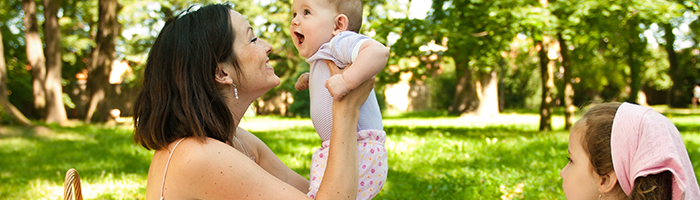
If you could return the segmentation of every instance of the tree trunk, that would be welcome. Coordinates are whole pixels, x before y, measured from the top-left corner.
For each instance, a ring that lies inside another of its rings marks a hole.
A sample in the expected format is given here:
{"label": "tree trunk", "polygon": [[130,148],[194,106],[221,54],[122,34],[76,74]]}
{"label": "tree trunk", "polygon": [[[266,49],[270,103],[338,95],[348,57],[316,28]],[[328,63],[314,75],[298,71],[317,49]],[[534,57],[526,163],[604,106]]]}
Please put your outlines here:
{"label": "tree trunk", "polygon": [[2,34],[0,31],[0,122],[3,122],[3,118],[1,116],[5,114],[9,115],[13,121],[26,126],[31,125],[31,122],[14,106],[9,102],[7,86],[6,65],[4,57],[4,48],[2,40]]}
{"label": "tree trunk", "polygon": [[62,66],[60,37],[61,33],[60,26],[58,23],[58,11],[61,6],[61,0],[44,0],[44,5],[45,21],[44,25],[46,46],[46,81],[44,85],[46,92],[46,123],[57,123],[62,124],[67,121],[67,116],[63,101],[62,83],[61,70]]}
{"label": "tree trunk", "polygon": [[675,36],[672,31],[673,27],[668,23],[663,25],[665,33],[664,38],[666,40],[665,49],[667,53],[670,66],[668,72],[671,79],[671,86],[668,91],[667,104],[671,107],[679,107],[683,103],[679,101],[679,96],[682,96],[680,75],[678,73],[680,67],[675,50],[673,45],[675,41]]}
{"label": "tree trunk", "polygon": [[476,114],[480,116],[492,116],[499,115],[499,106],[498,83],[498,76],[496,68],[492,68],[491,72],[484,73],[480,73],[480,80],[477,81],[476,93],[479,100],[479,103],[477,107]]}
{"label": "tree trunk", "polygon": [[547,53],[546,47],[543,42],[538,40],[539,41],[535,41],[535,45],[538,49],[538,54],[540,61],[540,67],[542,82],[542,96],[540,112],[540,121],[539,130],[542,131],[548,130],[552,130],[551,124],[551,120],[553,111],[553,101],[552,92],[555,86],[554,83],[554,79],[553,75],[554,71],[554,63],[549,60]]}
{"label": "tree trunk", "polygon": [[455,70],[456,79],[457,81],[455,93],[453,98],[452,105],[448,109],[449,114],[461,114],[467,112],[473,111],[476,107],[477,101],[473,100],[476,96],[474,83],[472,81],[472,71],[468,65],[468,59],[461,59],[461,62],[456,63]]}
{"label": "tree trunk", "polygon": [[572,83],[572,70],[571,61],[569,57],[568,46],[566,42],[561,33],[559,33],[558,37],[562,59],[562,62],[564,70],[564,94],[565,116],[565,129],[568,130],[571,128],[575,120],[574,118],[575,114],[575,110],[576,106],[575,106],[573,101],[574,95],[574,91]]}
{"label": "tree trunk", "polygon": [[36,5],[34,0],[23,0],[23,4],[25,33],[26,55],[28,60],[28,63],[31,68],[32,76],[32,86],[34,101],[34,113],[40,118],[45,118],[46,96],[45,86],[46,80],[46,61],[43,48],[42,40],[39,33],[39,28],[37,20]]}
{"label": "tree trunk", "polygon": [[95,39],[96,43],[95,49],[93,50],[91,62],[89,66],[89,73],[87,81],[87,87],[89,98],[89,103],[85,121],[89,123],[96,117],[94,120],[102,122],[115,119],[109,113],[111,106],[110,100],[115,99],[116,93],[109,81],[109,77],[113,62],[116,58],[116,52],[115,47],[120,28],[120,24],[117,20],[117,15],[121,6],[116,0],[99,0],[99,8],[98,31]]}
{"label": "tree trunk", "polygon": [[630,70],[630,77],[631,81],[630,86],[629,102],[635,103],[639,103],[638,96],[641,89],[641,66],[637,60],[637,55],[635,55],[636,50],[637,46],[639,32],[637,30],[637,25],[639,25],[631,20],[628,23],[629,32],[628,45],[627,60]]}

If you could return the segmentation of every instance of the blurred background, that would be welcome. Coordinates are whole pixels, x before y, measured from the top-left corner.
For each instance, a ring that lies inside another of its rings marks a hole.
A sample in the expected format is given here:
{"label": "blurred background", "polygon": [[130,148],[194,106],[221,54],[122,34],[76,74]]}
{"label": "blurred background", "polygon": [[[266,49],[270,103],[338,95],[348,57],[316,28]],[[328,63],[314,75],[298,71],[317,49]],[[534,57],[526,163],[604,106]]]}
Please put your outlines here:
{"label": "blurred background", "polygon": [[[693,85],[700,83],[698,56],[699,7],[696,1],[637,0],[623,1],[591,1],[517,0],[495,1],[467,0],[392,0],[386,1],[366,0],[362,32],[383,43],[391,49],[389,65],[377,78],[377,92],[385,112],[438,111],[453,115],[496,115],[506,108],[539,109],[544,119],[548,119],[555,107],[563,107],[568,115],[582,105],[606,101],[627,101],[645,105],[664,105],[687,109],[691,104]],[[8,99],[25,117],[58,123],[69,118],[89,121],[107,121],[115,117],[131,115],[131,102],[137,91],[149,48],[167,18],[177,14],[194,3],[205,4],[218,1],[99,0],[81,1],[72,0],[2,1],[0,19]],[[309,70],[308,65],[298,54],[291,42],[289,31],[291,1],[264,0],[244,1],[226,1],[248,18],[259,36],[272,45],[271,62],[283,83],[255,103],[252,109],[256,115],[308,116],[308,96],[306,91],[298,92],[292,88],[298,75]],[[545,120],[542,129],[552,129]]]}
{"label": "blurred background", "polygon": [[[392,166],[387,189],[377,198],[384,199],[428,198],[459,199],[480,194],[480,198],[563,198],[557,170],[565,165],[567,133],[578,112],[587,105],[611,101],[625,101],[652,106],[673,120],[686,138],[698,138],[700,113],[694,109],[693,87],[700,82],[700,5],[698,0],[573,0],[364,0],[364,20],[361,32],[386,45],[392,53],[387,66],[377,77],[376,90],[390,139],[387,145],[394,163],[402,163],[406,166]],[[93,198],[124,199],[141,198],[151,153],[131,144],[131,104],[138,91],[148,52],[167,18],[175,16],[193,4],[204,5],[223,1],[109,0],[10,0],[0,2],[0,139],[0,180],[11,185],[0,191],[0,198],[49,198],[41,192],[48,187],[58,187],[56,176],[76,163],[107,190],[117,184],[127,192],[96,194]],[[293,86],[299,74],[309,71],[309,66],[294,48],[289,32],[291,0],[229,0],[235,10],[246,16],[258,36],[273,46],[270,62],[282,83],[252,104],[248,116],[250,130],[269,144],[288,165],[301,174],[308,173],[306,163],[318,142],[310,125],[308,91],[296,91]],[[290,127],[302,127],[299,134],[285,137],[302,137],[306,148],[279,141]],[[686,141],[692,160],[700,158],[700,140]],[[61,153],[82,150],[91,160],[83,161]],[[268,126],[273,120],[279,129],[256,129],[254,125]],[[42,128],[16,128],[20,124],[40,124]],[[35,188],[27,195],[16,192]],[[115,145],[119,151],[106,149]],[[541,178],[531,178],[545,171]]]}

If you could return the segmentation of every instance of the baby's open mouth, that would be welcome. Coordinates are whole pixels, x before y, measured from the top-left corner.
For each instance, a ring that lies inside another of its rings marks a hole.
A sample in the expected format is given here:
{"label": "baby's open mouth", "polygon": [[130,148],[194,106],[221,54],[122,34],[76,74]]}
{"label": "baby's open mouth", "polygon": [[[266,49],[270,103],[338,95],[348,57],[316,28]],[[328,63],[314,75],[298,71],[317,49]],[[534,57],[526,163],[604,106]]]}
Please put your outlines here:
{"label": "baby's open mouth", "polygon": [[297,32],[295,32],[295,34],[298,39],[298,44],[301,45],[304,41],[304,37],[305,39],[304,35],[301,34]]}

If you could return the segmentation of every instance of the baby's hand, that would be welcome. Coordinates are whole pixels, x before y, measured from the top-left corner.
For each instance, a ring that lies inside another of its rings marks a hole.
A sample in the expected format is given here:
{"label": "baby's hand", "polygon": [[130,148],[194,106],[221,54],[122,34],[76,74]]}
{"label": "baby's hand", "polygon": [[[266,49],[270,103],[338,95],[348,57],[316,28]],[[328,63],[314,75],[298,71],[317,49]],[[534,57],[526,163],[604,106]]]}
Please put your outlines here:
{"label": "baby's hand", "polygon": [[337,74],[332,76],[326,81],[325,86],[335,101],[340,101],[349,91],[346,85],[346,83],[342,75],[343,74]]}
{"label": "baby's hand", "polygon": [[302,74],[301,74],[297,81],[295,85],[295,89],[296,89],[299,91],[305,90],[309,88],[309,73],[307,72]]}

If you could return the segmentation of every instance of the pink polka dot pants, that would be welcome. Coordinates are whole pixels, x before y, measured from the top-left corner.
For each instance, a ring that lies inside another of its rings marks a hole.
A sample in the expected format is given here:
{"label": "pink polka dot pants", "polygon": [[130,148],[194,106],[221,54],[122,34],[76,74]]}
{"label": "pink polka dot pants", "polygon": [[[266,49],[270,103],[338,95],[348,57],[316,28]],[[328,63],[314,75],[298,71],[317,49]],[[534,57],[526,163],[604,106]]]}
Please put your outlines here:
{"label": "pink polka dot pants", "polygon": [[[388,169],[387,154],[384,144],[386,140],[386,132],[379,130],[363,130],[358,133],[358,148],[359,170],[358,189],[357,200],[373,199],[378,194],[386,181]],[[310,186],[308,196],[314,198],[320,186],[325,170],[327,162],[329,141],[324,141],[321,148],[314,153],[312,159],[312,164],[310,168]]]}

